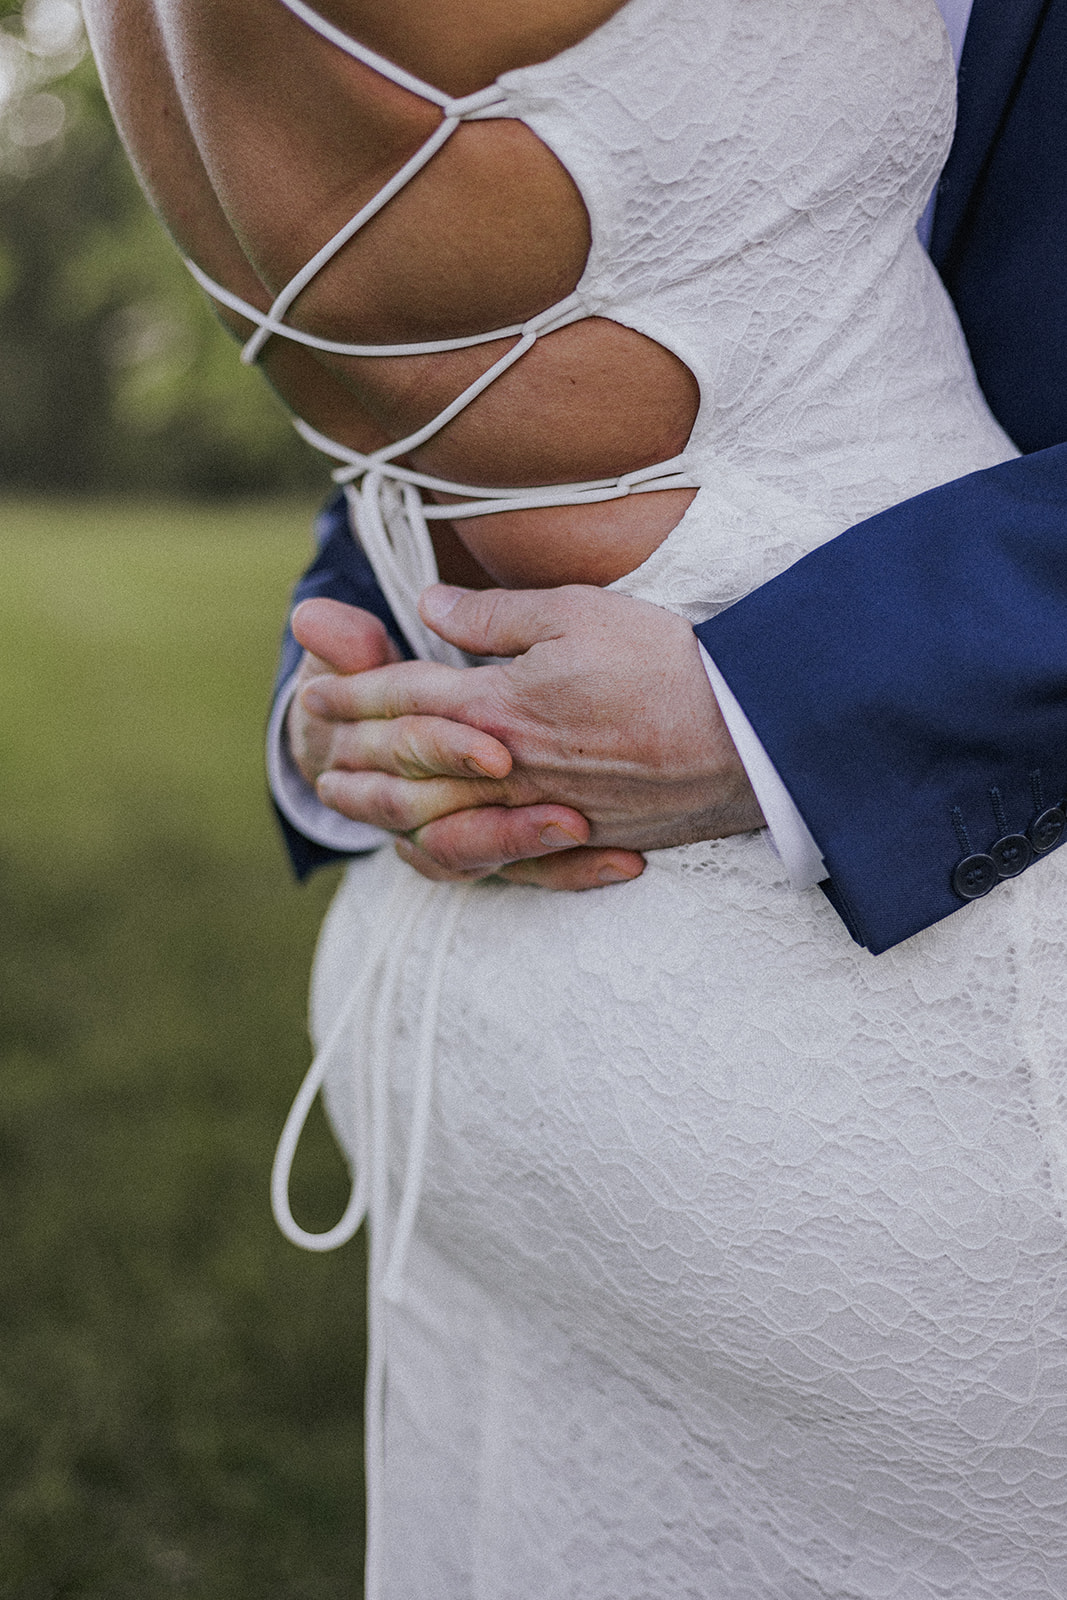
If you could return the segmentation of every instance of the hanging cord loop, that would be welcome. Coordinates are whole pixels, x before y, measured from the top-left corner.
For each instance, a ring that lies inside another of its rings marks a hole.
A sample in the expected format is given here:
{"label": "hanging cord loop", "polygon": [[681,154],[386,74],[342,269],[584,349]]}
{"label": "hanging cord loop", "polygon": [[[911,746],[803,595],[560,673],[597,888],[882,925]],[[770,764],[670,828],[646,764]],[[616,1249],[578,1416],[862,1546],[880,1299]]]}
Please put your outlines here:
{"label": "hanging cord loop", "polygon": [[[326,1039],[315,1056],[290,1109],[276,1150],[271,1177],[271,1204],[278,1228],[292,1243],[312,1251],[323,1252],[338,1248],[354,1236],[368,1211],[371,1162],[370,1110],[368,1095],[367,1033],[359,1031],[380,995],[379,982],[383,967],[398,947],[402,950],[434,887],[406,873],[399,876],[392,893],[382,905],[361,970]],[[318,1233],[305,1230],[292,1215],[289,1190],[293,1161],[309,1112],[331,1068],[341,1063],[350,1076],[356,1096],[355,1124],[357,1143],[350,1196],[340,1219],[332,1228]]]}

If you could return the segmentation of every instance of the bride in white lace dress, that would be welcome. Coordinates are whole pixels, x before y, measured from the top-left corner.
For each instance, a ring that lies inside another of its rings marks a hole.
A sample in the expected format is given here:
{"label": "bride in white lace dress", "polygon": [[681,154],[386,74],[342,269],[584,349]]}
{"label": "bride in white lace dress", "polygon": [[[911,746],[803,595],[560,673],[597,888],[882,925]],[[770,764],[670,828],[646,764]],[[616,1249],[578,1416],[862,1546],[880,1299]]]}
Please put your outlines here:
{"label": "bride in white lace dress", "polygon": [[[643,877],[605,893],[553,894],[512,884],[428,885],[388,851],[353,863],[326,922],[315,971],[312,1009],[330,1111],[364,1187],[339,1238],[369,1197],[372,1239],[368,1593],[396,1600],[1018,1600],[1067,1594],[1067,1318],[1063,1138],[1050,1112],[1062,1088],[1060,947],[1054,933],[1067,855],[877,959],[854,946],[820,893],[794,894],[760,834],[653,852]],[[675,524],[614,587],[699,620],[885,505],[1013,454],[978,392],[950,305],[914,230],[952,136],[952,56],[933,0],[626,0],[584,39],[460,102],[380,61],[370,69],[461,123],[511,118],[533,131],[571,177],[589,218],[590,251],[578,283],[526,336],[602,317],[674,353],[700,390],[685,450],[644,474]],[[371,448],[316,421],[314,437],[348,466],[354,522],[399,613],[429,575],[425,533],[427,468],[410,436]],[[266,311],[223,267],[204,281],[260,343],[282,347],[292,292]],[[610,473],[535,503],[596,503],[621,483]],[[458,523],[491,573],[494,515]],[[534,502],[493,489],[501,527]],[[283,1],[321,42],[326,25],[295,0]],[[329,47],[368,63],[348,35],[333,29]],[[484,473],[462,490],[476,504]]]}

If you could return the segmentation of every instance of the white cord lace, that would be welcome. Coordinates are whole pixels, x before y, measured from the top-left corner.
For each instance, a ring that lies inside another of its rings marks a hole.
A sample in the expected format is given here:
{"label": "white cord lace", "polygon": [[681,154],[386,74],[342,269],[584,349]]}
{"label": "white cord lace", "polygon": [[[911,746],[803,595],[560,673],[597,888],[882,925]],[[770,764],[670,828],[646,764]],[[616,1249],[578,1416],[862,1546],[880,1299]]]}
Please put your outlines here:
{"label": "white cord lace", "polygon": [[[336,481],[349,486],[350,523],[400,624],[419,655],[459,665],[465,659],[422,626],[415,605],[418,593],[438,576],[427,522],[541,507],[587,504],[660,489],[700,487],[683,455],[624,475],[584,482],[525,488],[472,486],[430,476],[398,465],[399,460],[432,438],[523,357],[540,338],[591,314],[577,292],[521,323],[459,338],[398,344],[366,344],[325,339],[296,329],[283,319],[298,297],[330,260],[426,166],[463,122],[500,116],[508,95],[498,83],[466,96],[453,97],[409,73],[348,36],[300,0],[280,0],[290,12],[339,49],[401,87],[441,108],[442,120],[421,146],[379,191],[286,283],[266,313],[214,281],[192,260],[186,263],[197,282],[217,301],[253,323],[255,330],[242,349],[242,361],[253,364],[274,335],[329,354],[386,358],[447,352],[513,338],[516,342],[476,380],[417,432],[367,455],[332,440],[297,417],[293,424],[305,440],[340,463],[333,475]],[[390,485],[457,496],[460,504],[427,504],[417,492],[390,496]]]}
{"label": "white cord lace", "polygon": [[[384,1463],[384,1417],[389,1309],[403,1303],[406,1262],[423,1186],[433,1099],[437,1026],[446,963],[470,887],[432,884],[412,874],[402,874],[381,910],[361,974],[300,1087],[280,1137],[271,1178],[272,1209],[279,1228],[293,1243],[314,1251],[331,1250],[351,1239],[368,1213],[371,1219],[364,1435],[367,1514],[365,1589],[366,1600],[377,1600],[380,1590]],[[355,1093],[358,1145],[349,1200],[337,1225],[318,1234],[305,1230],[293,1217],[288,1193],[292,1164],[308,1113],[329,1071],[339,1060]],[[415,1062],[414,1095],[405,1166],[395,1224],[389,1231],[390,1049],[398,993],[412,930],[433,915],[435,905],[443,906],[422,1004]]]}

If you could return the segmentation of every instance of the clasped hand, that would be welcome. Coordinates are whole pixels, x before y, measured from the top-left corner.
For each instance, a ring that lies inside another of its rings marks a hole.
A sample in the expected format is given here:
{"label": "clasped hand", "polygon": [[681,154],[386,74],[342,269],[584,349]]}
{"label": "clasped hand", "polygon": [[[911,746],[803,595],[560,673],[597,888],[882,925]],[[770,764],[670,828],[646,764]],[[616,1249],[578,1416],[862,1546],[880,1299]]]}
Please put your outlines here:
{"label": "clasped hand", "polygon": [[533,591],[468,591],[435,584],[419,601],[422,618],[439,636],[473,654],[508,658],[465,670],[422,661],[402,662],[380,621],[365,612],[327,599],[306,600],[293,612],[293,633],[307,651],[287,722],[293,758],[322,801],[341,814],[394,832],[397,852],[427,878],[446,880],[497,876],[558,889],[585,889],[634,878],[644,869],[642,851],[750,830],[764,821],[701,664],[696,638],[684,620],[647,603],[589,586]]}

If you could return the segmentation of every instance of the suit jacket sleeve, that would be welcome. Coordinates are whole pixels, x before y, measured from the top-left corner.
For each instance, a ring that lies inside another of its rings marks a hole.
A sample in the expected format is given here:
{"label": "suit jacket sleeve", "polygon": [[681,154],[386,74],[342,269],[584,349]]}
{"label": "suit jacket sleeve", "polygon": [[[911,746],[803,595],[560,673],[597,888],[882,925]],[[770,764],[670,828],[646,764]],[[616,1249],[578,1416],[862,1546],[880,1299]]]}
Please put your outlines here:
{"label": "suit jacket sleeve", "polygon": [[[1059,806],[1067,780],[1067,283],[1067,0],[974,0],[961,61],[957,134],[939,188],[931,251],[957,309],[981,385],[997,419],[1025,453],[1024,458],[933,491],[859,525],[699,631],[794,796],[831,869],[831,895],[861,941],[880,951],[960,907],[961,897],[996,884],[999,865],[1016,871],[1029,850],[1050,849],[1064,826]],[[986,858],[958,873],[966,856]],[[990,852],[1003,837],[1017,843]]]}
{"label": "suit jacket sleeve", "polygon": [[[349,533],[347,507],[343,494],[338,494],[320,511],[315,528],[317,548],[315,559],[298,581],[292,597],[290,612],[300,601],[314,597],[329,597],[371,612],[382,621],[406,658],[413,654],[383,596],[367,558]],[[290,822],[275,804],[274,808],[295,873],[301,880],[318,866],[343,858],[343,853],[309,838]],[[303,652],[287,624],[282,643],[279,666],[274,687],[274,701],[282,693],[298,666]]]}
{"label": "suit jacket sleeve", "polygon": [[1061,803],[1067,790],[1067,445],[1058,445],[930,491],[859,524],[696,630],[771,756],[823,852],[830,875],[828,892],[855,937],[877,953],[946,916],[1011,874],[1035,866],[1064,833]]}

